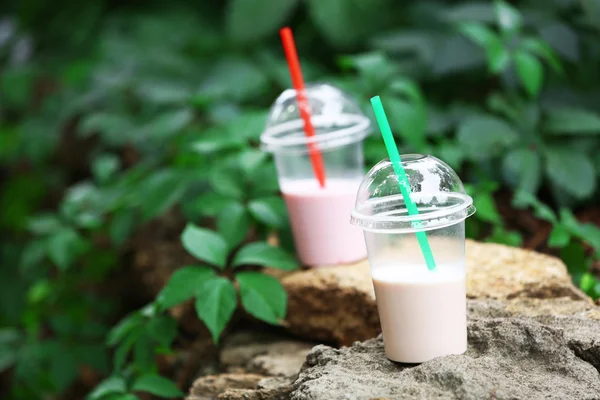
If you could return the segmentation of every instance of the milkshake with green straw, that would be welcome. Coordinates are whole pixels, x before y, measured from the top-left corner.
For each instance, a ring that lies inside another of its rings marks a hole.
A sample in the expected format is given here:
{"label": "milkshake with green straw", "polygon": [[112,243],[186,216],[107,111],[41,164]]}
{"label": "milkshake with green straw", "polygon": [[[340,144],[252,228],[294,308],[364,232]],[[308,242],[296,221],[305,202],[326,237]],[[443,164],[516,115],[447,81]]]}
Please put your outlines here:
{"label": "milkshake with green straw", "polygon": [[393,361],[408,363],[421,363],[443,355],[463,353],[467,349],[465,263],[465,239],[464,220],[475,212],[471,197],[466,194],[460,178],[446,163],[432,156],[415,154],[399,155],[380,100],[376,97],[371,100],[389,157],[373,167],[364,178],[358,192],[351,222],[363,229],[382,329],[386,356]]}

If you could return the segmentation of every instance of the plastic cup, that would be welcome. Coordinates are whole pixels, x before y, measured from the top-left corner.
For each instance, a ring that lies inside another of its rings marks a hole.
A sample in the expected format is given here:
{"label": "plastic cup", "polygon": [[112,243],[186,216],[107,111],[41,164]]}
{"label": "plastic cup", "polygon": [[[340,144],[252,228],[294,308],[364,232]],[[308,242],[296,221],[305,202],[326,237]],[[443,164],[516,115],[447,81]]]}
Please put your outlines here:
{"label": "plastic cup", "polygon": [[[410,183],[411,197],[418,207],[419,215],[409,216],[398,183],[398,179],[389,160],[383,160],[373,167],[364,178],[359,190],[351,219],[353,224],[363,229],[383,335],[386,356],[393,361],[405,363],[419,363],[450,354],[462,354],[467,349],[465,255],[465,237],[464,220],[475,212],[471,197],[466,194],[460,178],[448,165],[433,156],[414,154],[402,155],[402,163]],[[436,266],[435,270],[429,271],[415,234],[418,231],[426,231]]]}
{"label": "plastic cup", "polygon": [[[337,88],[327,84],[309,85],[305,90],[315,134],[314,138],[307,138],[303,130],[304,124],[299,114],[295,90],[289,88],[279,96],[272,107],[265,130],[261,136],[262,149],[273,154],[278,176],[279,185],[287,207],[296,250],[299,258],[305,265],[316,267],[350,263],[366,258],[365,244],[360,230],[348,223],[348,215],[353,209],[357,191],[364,173],[363,140],[369,133],[370,121],[347,95]],[[325,186],[321,188],[314,174],[309,154],[309,143],[315,143],[322,156],[326,175]]]}

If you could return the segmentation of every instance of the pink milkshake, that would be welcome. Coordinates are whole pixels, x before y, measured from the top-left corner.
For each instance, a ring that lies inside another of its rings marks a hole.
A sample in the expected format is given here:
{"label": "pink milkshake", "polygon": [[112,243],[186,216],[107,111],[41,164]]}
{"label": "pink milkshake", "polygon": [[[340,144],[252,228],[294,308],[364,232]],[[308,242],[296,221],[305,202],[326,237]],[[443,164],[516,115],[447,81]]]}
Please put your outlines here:
{"label": "pink milkshake", "polygon": [[[383,335],[386,356],[393,361],[408,363],[420,363],[439,357],[466,352],[467,346],[465,253],[465,219],[475,212],[472,199],[466,193],[459,177],[449,166],[433,156],[413,154],[400,156],[404,175],[395,173],[399,168],[388,160],[383,160],[372,168],[365,177],[357,193],[356,205],[352,213],[352,223],[363,229],[368,252],[369,261]],[[412,206],[418,208],[418,214],[411,210]],[[426,245],[422,245],[425,234]],[[403,196],[410,196],[410,202]]]}
{"label": "pink milkshake", "polygon": [[382,328],[386,355],[390,360],[407,363],[421,363],[443,355],[465,353],[467,346],[466,310],[466,291],[464,265],[457,264],[439,265],[437,271],[429,271],[425,265],[412,265],[384,266],[373,269],[372,275],[380,320]]}
{"label": "pink milkshake", "polygon": [[362,231],[358,228],[351,225],[348,217],[354,206],[355,199],[360,180],[344,179],[328,179],[326,188],[320,188],[314,179],[305,179],[301,180],[282,181],[280,185],[288,211],[298,257],[305,265],[320,266],[350,263],[366,258],[366,249]]}

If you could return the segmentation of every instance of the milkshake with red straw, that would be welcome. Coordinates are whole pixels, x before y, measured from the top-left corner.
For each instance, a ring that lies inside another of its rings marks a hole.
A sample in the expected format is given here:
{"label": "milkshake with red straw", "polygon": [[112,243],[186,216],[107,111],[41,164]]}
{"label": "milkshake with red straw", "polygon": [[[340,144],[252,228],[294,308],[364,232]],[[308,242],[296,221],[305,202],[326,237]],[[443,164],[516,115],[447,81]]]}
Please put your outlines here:
{"label": "milkshake with red straw", "polygon": [[366,249],[361,230],[351,225],[348,217],[353,207],[356,194],[364,173],[364,165],[362,143],[370,130],[370,121],[348,95],[332,85],[324,84],[309,85],[305,87],[289,31],[284,29],[282,35],[294,87],[283,92],[272,106],[266,127],[261,137],[261,145],[264,150],[272,153],[277,169],[280,188],[287,206],[296,249],[299,259],[306,265],[314,267],[351,263],[366,258]]}

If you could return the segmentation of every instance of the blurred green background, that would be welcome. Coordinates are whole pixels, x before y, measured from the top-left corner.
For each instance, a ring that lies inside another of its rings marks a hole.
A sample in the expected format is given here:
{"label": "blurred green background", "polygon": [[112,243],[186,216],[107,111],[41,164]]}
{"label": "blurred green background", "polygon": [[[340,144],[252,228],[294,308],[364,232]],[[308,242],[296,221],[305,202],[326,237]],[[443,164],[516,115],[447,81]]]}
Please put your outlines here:
{"label": "blurred green background", "polygon": [[[139,380],[146,373],[174,376],[157,362],[174,347],[185,348],[185,338],[171,317],[152,307],[141,308],[165,285],[148,290],[132,267],[136,255],[163,242],[176,242],[185,221],[213,230],[234,246],[279,235],[283,248],[293,253],[283,202],[279,196],[272,161],[256,147],[270,104],[290,82],[278,34],[279,27],[293,27],[306,81],[328,81],[351,93],[371,117],[368,101],[372,95],[381,95],[401,151],[435,154],[459,172],[479,211],[468,222],[468,237],[550,252],[564,260],[576,284],[594,298],[600,297],[600,214],[598,182],[600,157],[600,0],[537,0],[510,2],[356,0],[88,1],[7,0],[0,5],[0,255],[0,397],[9,399],[82,398],[96,386],[91,399],[135,399],[147,392],[168,398],[178,394],[167,378]],[[365,142],[368,167],[387,156],[377,132]]]}

